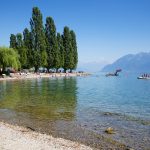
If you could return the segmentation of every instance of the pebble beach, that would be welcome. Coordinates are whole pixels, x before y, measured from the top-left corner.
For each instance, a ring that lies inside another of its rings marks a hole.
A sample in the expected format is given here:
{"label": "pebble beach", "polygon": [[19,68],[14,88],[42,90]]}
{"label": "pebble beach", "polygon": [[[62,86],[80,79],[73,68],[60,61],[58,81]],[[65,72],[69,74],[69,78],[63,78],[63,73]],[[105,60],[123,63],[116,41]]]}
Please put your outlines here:
{"label": "pebble beach", "polygon": [[0,122],[0,149],[3,150],[43,150],[83,150],[92,150],[92,148],[83,145],[76,142],[74,142],[60,138],[55,138],[49,135],[39,133],[35,132],[30,129],[23,127],[15,126],[2,122]]}

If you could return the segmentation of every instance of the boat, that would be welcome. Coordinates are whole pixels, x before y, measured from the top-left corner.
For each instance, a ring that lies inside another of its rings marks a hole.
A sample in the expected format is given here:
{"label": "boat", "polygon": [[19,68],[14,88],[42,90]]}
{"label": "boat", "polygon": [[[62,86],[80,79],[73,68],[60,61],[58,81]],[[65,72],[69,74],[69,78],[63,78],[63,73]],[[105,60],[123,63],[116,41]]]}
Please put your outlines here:
{"label": "boat", "polygon": [[119,76],[119,72],[123,71],[121,69],[117,69],[114,73],[109,73],[105,75],[106,77],[113,76]]}
{"label": "boat", "polygon": [[150,75],[148,74],[144,74],[141,76],[137,77],[137,79],[150,79]]}
{"label": "boat", "polygon": [[150,77],[145,77],[139,76],[141,77],[137,77],[137,79],[147,79],[145,80],[150,79]]}

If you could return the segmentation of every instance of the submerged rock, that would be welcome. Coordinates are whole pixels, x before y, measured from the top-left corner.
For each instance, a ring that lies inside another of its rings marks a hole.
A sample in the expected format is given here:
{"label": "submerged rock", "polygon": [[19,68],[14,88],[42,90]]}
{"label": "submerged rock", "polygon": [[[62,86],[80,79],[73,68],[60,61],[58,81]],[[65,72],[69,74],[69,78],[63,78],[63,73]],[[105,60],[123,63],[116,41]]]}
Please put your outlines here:
{"label": "submerged rock", "polygon": [[109,134],[114,134],[115,132],[115,130],[111,127],[109,127],[104,131]]}
{"label": "submerged rock", "polygon": [[109,116],[113,114],[109,112],[104,112],[106,113],[102,113],[107,116]]}
{"label": "submerged rock", "polygon": [[133,148],[127,147],[126,150],[135,150]]}

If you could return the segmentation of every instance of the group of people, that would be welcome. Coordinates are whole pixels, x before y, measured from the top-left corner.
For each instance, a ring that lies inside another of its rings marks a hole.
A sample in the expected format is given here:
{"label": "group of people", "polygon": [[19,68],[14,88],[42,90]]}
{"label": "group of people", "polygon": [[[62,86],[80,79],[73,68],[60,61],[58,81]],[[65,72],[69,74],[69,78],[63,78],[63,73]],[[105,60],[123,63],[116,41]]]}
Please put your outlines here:
{"label": "group of people", "polygon": [[150,74],[143,74],[142,77],[150,78]]}

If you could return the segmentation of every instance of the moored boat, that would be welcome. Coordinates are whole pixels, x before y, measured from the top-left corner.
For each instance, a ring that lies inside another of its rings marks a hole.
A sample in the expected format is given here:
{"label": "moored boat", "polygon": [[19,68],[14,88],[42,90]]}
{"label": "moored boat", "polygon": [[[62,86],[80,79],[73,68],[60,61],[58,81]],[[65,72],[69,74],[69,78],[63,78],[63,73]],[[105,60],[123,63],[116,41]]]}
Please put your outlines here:
{"label": "moored boat", "polygon": [[105,75],[106,77],[111,76],[119,76],[119,72],[123,71],[121,69],[117,69],[114,73],[109,73]]}
{"label": "moored boat", "polygon": [[141,76],[137,77],[137,79],[150,79],[150,74],[144,74]]}
{"label": "moored boat", "polygon": [[139,76],[141,77],[137,77],[137,79],[150,79],[150,77],[145,77]]}

